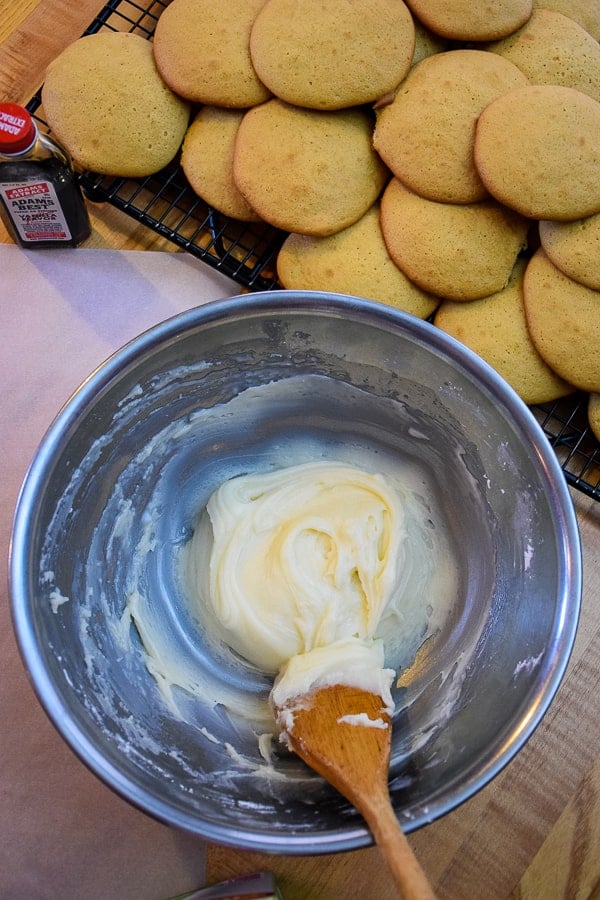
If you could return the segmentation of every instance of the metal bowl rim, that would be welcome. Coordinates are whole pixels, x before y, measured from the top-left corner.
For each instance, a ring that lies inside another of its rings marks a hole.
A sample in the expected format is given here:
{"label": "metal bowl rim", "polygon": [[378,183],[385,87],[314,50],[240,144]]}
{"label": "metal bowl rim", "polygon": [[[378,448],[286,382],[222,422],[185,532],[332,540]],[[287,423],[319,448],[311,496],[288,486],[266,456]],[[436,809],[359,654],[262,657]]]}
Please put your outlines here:
{"label": "metal bowl rim", "polygon": [[9,586],[13,627],[22,659],[39,702],[62,737],[80,759],[102,781],[125,800],[159,821],[224,845],[258,851],[298,855],[334,853],[362,848],[372,843],[372,838],[365,826],[346,827],[316,835],[259,833],[252,830],[207,823],[190,814],[185,814],[135,784],[99,753],[94,743],[64,712],[60,693],[52,686],[37,643],[27,588],[27,562],[31,525],[55,454],[69,429],[94,400],[95,396],[141,356],[190,331],[237,316],[250,317],[269,315],[284,317],[296,313],[320,316],[353,316],[377,327],[391,329],[422,343],[466,372],[494,397],[538,458],[540,476],[550,497],[565,570],[561,621],[557,651],[537,685],[535,713],[516,725],[512,736],[474,775],[401,823],[407,834],[453,811],[491,781],[515,756],[532,735],[548,709],[563,678],[573,648],[579,617],[582,585],[581,550],[577,520],[564,475],[555,454],[542,429],[527,406],[498,373],[471,350],[426,321],[380,303],[352,296],[316,291],[267,291],[213,301],[172,316],[134,337],[100,364],[80,385],[58,413],[36,450],[22,483],[15,510],[9,553]]}

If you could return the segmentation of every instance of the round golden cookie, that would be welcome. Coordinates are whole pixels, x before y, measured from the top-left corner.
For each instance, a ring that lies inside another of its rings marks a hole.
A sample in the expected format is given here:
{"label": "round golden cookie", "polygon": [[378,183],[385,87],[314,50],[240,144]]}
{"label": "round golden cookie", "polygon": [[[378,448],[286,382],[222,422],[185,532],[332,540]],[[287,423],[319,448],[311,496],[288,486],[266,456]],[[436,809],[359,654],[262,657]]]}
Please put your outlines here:
{"label": "round golden cookie", "polygon": [[496,0],[492,3],[482,3],[471,0],[407,0],[407,4],[415,15],[422,23],[436,34],[453,40],[470,41],[494,40],[505,36],[514,31],[527,21],[532,12],[532,0]]}
{"label": "round golden cookie", "polygon": [[427,57],[413,67],[396,94],[393,102],[378,111],[374,137],[374,146],[393,173],[414,191],[431,200],[454,203],[468,203],[480,200],[488,195],[475,166],[473,155],[476,123],[480,114],[490,101],[511,89],[528,83],[526,78],[516,66],[496,55],[479,50],[452,50]]}
{"label": "round golden cookie", "polygon": [[71,44],[48,66],[42,93],[42,101],[46,119],[52,130],[80,167],[104,174],[133,177],[142,177],[160,170],[172,160],[178,151],[188,125],[190,111],[188,103],[173,93],[162,80],[155,66],[150,42],[136,34],[105,31],[80,38]]}
{"label": "round golden cookie", "polygon": [[297,0],[267,0],[254,22],[250,42],[251,58],[259,77],[275,95],[289,103],[316,109],[340,109],[376,101],[380,97],[394,90],[407,73],[412,61],[415,43],[415,31],[411,14],[402,0],[330,0],[326,3],[311,2],[299,5]]}
{"label": "round golden cookie", "polygon": [[264,0],[247,0],[243,3],[221,0],[217,3],[206,0],[173,0],[160,15],[155,31],[153,45],[157,67],[166,83],[181,96],[195,102],[224,107],[246,108],[264,102],[271,94],[257,76],[250,58],[249,44],[251,28]]}
{"label": "round golden cookie", "polygon": [[528,224],[525,219],[492,200],[467,205],[445,204],[424,199],[393,179],[384,191],[381,202],[381,223],[384,239],[390,256],[408,278],[423,289],[437,296],[460,301],[477,299],[497,292],[506,285],[519,253],[526,241]]}
{"label": "round golden cookie", "polygon": [[584,28],[591,36],[600,41],[600,5],[597,0],[533,0],[533,6],[535,10],[539,8],[550,9],[559,12],[571,18]]}
{"label": "round golden cookie", "polygon": [[555,84],[574,88],[600,101],[600,46],[594,38],[572,19],[552,10],[539,9],[534,11],[528,22],[512,35],[502,40],[486,45],[486,49],[499,55],[515,64],[524,74],[532,84]]}
{"label": "round golden cookie", "polygon": [[205,106],[199,110],[185,135],[181,156],[181,166],[193,190],[207,203],[219,211],[232,218],[243,221],[259,221],[259,217],[239,192],[233,179],[233,160],[235,140],[244,114],[242,110]]}
{"label": "round golden cookie", "polygon": [[372,123],[369,114],[362,108],[334,111],[317,111],[290,105],[278,99],[273,99],[246,112],[239,129],[235,145],[233,171],[235,183],[252,208],[267,222],[286,231],[317,235],[333,234],[358,220],[377,199],[388,176],[387,171],[372,147]]}
{"label": "round golden cookie", "polygon": [[329,237],[316,237],[294,234],[289,235],[282,246],[277,258],[277,273],[282,286],[289,289],[330,291],[349,294],[379,301],[424,319],[435,310],[439,301],[410,282],[389,257],[381,232],[379,220],[379,205],[375,204],[353,225]]}
{"label": "round golden cookie", "polygon": [[527,261],[519,259],[516,264],[507,286],[491,296],[467,303],[444,301],[436,312],[434,324],[467,346],[481,357],[503,377],[527,404],[536,404],[551,401],[573,392],[574,388],[555,373],[539,355],[528,332],[525,316],[523,297],[523,279]]}
{"label": "round golden cookie", "polygon": [[592,216],[570,222],[555,222],[544,220],[539,223],[539,231],[541,243],[547,255],[557,268],[572,279],[596,291],[600,291],[600,212]]}
{"label": "round golden cookie", "polygon": [[588,401],[588,419],[590,427],[596,438],[600,441],[600,393],[590,393]]}
{"label": "round golden cookie", "polygon": [[600,354],[598,350],[600,343],[600,293],[577,283],[562,273],[549,259],[541,247],[530,260],[524,277],[524,295],[527,324],[532,339],[539,353],[556,373],[576,387],[587,391],[600,392]]}
{"label": "round golden cookie", "polygon": [[600,103],[572,88],[554,85],[531,85],[510,91],[490,103],[482,113],[477,124],[474,153],[477,169],[489,192],[501,202],[531,218],[559,220],[573,220],[600,212]]}

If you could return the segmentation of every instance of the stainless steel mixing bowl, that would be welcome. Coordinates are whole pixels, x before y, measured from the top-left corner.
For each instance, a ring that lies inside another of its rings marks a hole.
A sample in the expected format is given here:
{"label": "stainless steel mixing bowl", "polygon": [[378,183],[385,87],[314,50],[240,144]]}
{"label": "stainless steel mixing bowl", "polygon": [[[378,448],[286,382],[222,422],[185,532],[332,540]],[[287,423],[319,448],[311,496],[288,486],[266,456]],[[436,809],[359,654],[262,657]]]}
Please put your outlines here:
{"label": "stainless steel mixing bowl", "polygon": [[[446,813],[482,787],[518,752],[545,714],[564,672],[577,626],[581,587],[580,551],[576,521],[562,472],[534,417],[505,383],[473,354],[428,324],[376,303],[322,293],[268,292],[208,304],[164,322],[127,345],[90,376],[58,416],[36,454],[23,485],[15,517],[10,565],[13,620],[22,655],[41,703],[63,737],[84,762],[114,790],[156,818],[222,844],[294,854],[338,851],[366,846],[371,840],[358,813],[295,759],[277,750],[272,768],[264,762],[250,719],[269,691],[270,680],[214,646],[186,605],[173,559],[190,534],[194,516],[212,488],[227,476],[285,458],[299,440],[326,456],[351,460],[358,446],[378,455],[415,461],[432,484],[461,574],[448,621],[427,643],[409,680],[398,688],[389,784],[395,809],[407,832]],[[149,596],[161,634],[168,636],[180,664],[176,680],[162,679],[125,604],[133,590]],[[254,403],[243,390],[277,381],[278,397],[266,406]],[[296,375],[307,376],[305,388],[298,391]]]}

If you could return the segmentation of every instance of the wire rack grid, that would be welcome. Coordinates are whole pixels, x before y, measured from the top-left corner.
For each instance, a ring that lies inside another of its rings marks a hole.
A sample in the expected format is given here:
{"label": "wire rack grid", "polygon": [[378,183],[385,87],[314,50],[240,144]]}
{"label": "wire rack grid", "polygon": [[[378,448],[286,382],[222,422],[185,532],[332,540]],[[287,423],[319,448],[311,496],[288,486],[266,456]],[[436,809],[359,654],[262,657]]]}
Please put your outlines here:
{"label": "wire rack grid", "polygon": [[[142,179],[117,178],[86,171],[79,176],[87,197],[96,202],[107,202],[184,250],[225,274],[250,291],[278,289],[276,258],[286,234],[266,224],[242,223],[227,218],[201,200],[190,187],[177,160],[160,172]],[[589,425],[587,413],[588,394],[578,392],[557,402],[532,407],[532,411],[554,449],[569,485],[596,500],[600,500],[600,446]],[[171,0],[148,0],[138,3],[133,0],[109,0],[86,30],[85,35],[105,30],[132,32],[152,40],[157,21]],[[27,106],[40,122],[46,128],[39,92]]]}

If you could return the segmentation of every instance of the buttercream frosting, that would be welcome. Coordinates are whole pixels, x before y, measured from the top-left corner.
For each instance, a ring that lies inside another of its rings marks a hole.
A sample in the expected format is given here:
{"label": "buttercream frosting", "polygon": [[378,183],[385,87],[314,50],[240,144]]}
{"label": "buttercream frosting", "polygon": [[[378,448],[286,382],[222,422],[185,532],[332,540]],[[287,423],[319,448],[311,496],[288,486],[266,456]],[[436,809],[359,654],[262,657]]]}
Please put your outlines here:
{"label": "buttercream frosting", "polygon": [[[395,671],[384,666],[385,650],[377,629],[398,587],[400,551],[406,536],[404,510],[399,496],[382,475],[334,461],[321,460],[267,472],[239,476],[223,483],[208,500],[207,513],[213,530],[208,599],[224,641],[242,657],[277,678],[272,695],[273,706],[280,708],[292,697],[309,694],[316,686],[348,682],[381,695],[389,712],[394,708],[390,690]],[[206,540],[206,531],[199,531],[199,541]]]}

